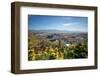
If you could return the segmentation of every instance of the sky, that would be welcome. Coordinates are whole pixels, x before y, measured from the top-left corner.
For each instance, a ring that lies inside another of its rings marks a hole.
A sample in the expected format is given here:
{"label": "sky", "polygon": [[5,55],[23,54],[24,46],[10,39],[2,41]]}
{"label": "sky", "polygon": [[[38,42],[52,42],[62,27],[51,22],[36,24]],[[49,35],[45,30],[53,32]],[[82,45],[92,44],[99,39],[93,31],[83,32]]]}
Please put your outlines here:
{"label": "sky", "polygon": [[62,30],[66,31],[64,30],[69,31],[74,31],[87,32],[88,30],[88,18],[86,17],[82,17],[68,16],[52,16],[38,15],[28,15],[28,30]]}

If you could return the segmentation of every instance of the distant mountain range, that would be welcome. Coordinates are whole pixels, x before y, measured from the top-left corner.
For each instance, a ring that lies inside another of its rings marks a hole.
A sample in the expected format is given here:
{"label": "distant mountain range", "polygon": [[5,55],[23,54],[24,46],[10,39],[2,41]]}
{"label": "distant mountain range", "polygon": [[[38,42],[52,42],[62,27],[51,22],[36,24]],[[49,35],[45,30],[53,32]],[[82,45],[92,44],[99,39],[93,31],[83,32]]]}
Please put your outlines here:
{"label": "distant mountain range", "polygon": [[77,31],[73,31],[61,30],[53,30],[47,29],[49,30],[28,30],[31,32],[38,32],[51,33],[86,33],[88,32]]}

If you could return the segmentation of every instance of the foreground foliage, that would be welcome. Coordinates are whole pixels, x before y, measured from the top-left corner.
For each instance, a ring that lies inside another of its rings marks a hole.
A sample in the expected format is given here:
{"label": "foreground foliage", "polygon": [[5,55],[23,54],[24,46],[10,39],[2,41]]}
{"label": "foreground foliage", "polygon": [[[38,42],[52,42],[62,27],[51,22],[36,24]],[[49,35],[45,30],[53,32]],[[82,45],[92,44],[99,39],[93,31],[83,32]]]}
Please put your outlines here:
{"label": "foreground foliage", "polygon": [[88,48],[87,44],[87,40],[84,39],[82,42],[78,43],[71,44],[68,46],[65,45],[59,41],[58,43],[56,42],[51,42],[50,40],[46,39],[42,38],[44,39],[39,39],[39,38],[33,35],[29,37],[28,42],[28,59],[29,61],[36,60],[49,60],[56,59],[60,60],[65,59],[72,59],[83,58],[87,58],[88,54],[88,49],[86,48]]}

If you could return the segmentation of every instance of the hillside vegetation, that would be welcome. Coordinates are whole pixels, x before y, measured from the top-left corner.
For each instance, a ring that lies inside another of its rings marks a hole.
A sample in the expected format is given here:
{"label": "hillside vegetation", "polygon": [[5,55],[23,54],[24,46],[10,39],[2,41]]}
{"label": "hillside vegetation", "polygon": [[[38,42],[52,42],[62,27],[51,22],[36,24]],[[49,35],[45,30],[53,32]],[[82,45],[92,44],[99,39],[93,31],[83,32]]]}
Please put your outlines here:
{"label": "hillside vegetation", "polygon": [[59,60],[68,59],[72,59],[87,58],[88,56],[88,51],[87,40],[87,36],[86,34],[81,36],[79,35],[68,35],[68,36],[65,34],[58,34],[56,35],[55,33],[55,35],[43,33],[35,33],[31,32],[30,34],[29,32],[28,39],[28,59],[29,61],[36,60],[52,60],[54,59]]}

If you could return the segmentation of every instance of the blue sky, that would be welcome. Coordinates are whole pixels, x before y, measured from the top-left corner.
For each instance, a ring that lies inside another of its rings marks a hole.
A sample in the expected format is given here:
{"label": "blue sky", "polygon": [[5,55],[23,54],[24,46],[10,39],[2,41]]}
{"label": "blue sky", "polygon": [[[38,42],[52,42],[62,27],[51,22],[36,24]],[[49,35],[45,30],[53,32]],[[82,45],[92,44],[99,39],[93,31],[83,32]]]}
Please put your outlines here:
{"label": "blue sky", "polygon": [[31,30],[59,30],[74,31],[87,32],[88,30],[88,18],[86,17],[81,17],[67,16],[52,16],[38,15],[28,15],[28,29]]}

